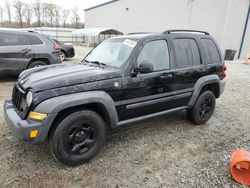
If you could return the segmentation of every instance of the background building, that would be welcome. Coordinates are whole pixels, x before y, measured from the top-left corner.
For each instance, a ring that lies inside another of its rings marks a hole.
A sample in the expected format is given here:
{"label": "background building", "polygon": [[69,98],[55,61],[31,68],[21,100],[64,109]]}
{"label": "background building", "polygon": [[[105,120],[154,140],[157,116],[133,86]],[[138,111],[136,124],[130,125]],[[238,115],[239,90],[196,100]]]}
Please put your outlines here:
{"label": "background building", "polygon": [[158,32],[170,29],[187,29],[204,30],[209,32],[214,36],[221,47],[222,51],[225,52],[225,49],[232,49],[237,50],[237,58],[240,54],[242,58],[246,53],[250,53],[250,19],[248,19],[250,10],[250,0],[113,0],[108,2],[85,10],[85,28],[102,27],[114,28],[124,33],[149,31]]}

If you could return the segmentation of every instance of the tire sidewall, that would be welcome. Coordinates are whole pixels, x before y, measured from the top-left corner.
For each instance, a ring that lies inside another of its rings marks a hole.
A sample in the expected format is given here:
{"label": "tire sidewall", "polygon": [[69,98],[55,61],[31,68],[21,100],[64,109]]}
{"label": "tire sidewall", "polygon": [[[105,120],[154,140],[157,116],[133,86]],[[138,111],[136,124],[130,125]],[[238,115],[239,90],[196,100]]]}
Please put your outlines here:
{"label": "tire sidewall", "polygon": [[37,66],[41,66],[48,65],[44,62],[42,61],[34,61],[30,63],[27,69],[33,68]]}
{"label": "tire sidewall", "polygon": [[[66,56],[65,52],[61,51],[60,54],[61,61],[64,61],[66,57]],[[62,54],[64,58],[61,57]]]}
{"label": "tire sidewall", "polygon": [[[95,156],[103,144],[105,140],[106,136],[106,126],[102,118],[96,113],[92,111],[82,110],[84,111],[80,111],[72,113],[62,120],[54,131],[51,137],[50,142],[51,149],[54,156],[61,162],[65,163],[65,164],[74,166],[82,163],[87,162]],[[97,131],[96,140],[90,150],[85,153],[81,154],[73,154],[68,151],[65,147],[63,138],[67,132],[71,127],[71,125],[78,121],[85,121],[91,123]]]}
{"label": "tire sidewall", "polygon": [[[190,115],[192,115],[191,119],[192,119],[194,123],[198,124],[202,124],[209,120],[213,114],[214,110],[215,110],[216,102],[215,97],[212,91],[206,91],[200,95],[197,100],[192,110],[192,114]],[[202,103],[203,103],[205,99],[210,99],[212,103],[211,109],[208,116],[204,119],[200,118],[199,113],[200,107]]]}

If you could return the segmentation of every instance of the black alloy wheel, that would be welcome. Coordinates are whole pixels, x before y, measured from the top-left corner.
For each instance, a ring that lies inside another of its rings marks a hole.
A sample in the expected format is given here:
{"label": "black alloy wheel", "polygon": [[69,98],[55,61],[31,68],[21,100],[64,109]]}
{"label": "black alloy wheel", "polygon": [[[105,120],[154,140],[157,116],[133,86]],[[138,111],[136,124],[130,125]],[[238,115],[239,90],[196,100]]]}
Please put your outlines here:
{"label": "black alloy wheel", "polygon": [[196,124],[202,124],[209,120],[212,115],[213,115],[215,108],[216,103],[215,98],[215,96],[213,92],[209,90],[205,91],[201,94],[200,95],[194,105],[191,109],[187,109],[187,115],[188,117],[191,121],[192,122]]}
{"label": "black alloy wheel", "polygon": [[81,164],[87,162],[93,158],[98,152],[103,144],[104,144],[107,133],[107,127],[105,122],[99,114],[93,111],[87,110],[80,110],[67,115],[68,116],[64,117],[52,131],[49,136],[49,140],[50,146],[52,153],[56,159],[65,164],[73,166]]}

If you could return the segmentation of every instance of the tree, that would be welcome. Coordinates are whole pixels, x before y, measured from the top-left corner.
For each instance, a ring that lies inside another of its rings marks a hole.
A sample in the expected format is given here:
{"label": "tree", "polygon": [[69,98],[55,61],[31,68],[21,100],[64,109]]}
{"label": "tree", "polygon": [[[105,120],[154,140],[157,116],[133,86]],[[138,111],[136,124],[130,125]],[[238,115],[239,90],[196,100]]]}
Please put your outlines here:
{"label": "tree", "polygon": [[5,0],[5,4],[7,13],[8,15],[8,19],[9,23],[13,22],[11,21],[12,17],[11,18],[12,14],[12,9],[11,2],[9,0]]}
{"label": "tree", "polygon": [[62,12],[62,16],[61,16],[63,24],[63,27],[66,27],[67,20],[70,13],[70,10],[66,9],[65,8]]}
{"label": "tree", "polygon": [[32,10],[31,6],[29,4],[25,4],[25,11],[24,15],[27,26],[28,27],[32,26],[31,25],[31,22]]}
{"label": "tree", "polygon": [[4,11],[2,7],[0,7],[0,22],[3,23],[3,13]]}
{"label": "tree", "polygon": [[72,21],[75,27],[78,28],[79,28],[79,25],[80,17],[78,13],[78,7],[74,7],[72,10]]}
{"label": "tree", "polygon": [[40,9],[42,9],[42,5],[40,0],[36,0],[34,4],[33,5],[34,12],[37,18],[37,26],[40,27],[41,27],[41,14],[42,10]]}
{"label": "tree", "polygon": [[48,17],[50,22],[50,26],[54,27],[53,26],[53,22],[55,15],[55,9],[56,5],[51,3],[47,4],[46,3],[46,8]]}
{"label": "tree", "polygon": [[47,5],[48,4],[44,3],[42,5],[42,21],[44,26],[47,26],[47,21],[48,23],[47,18],[48,20],[47,9]]}
{"label": "tree", "polygon": [[61,15],[60,14],[62,10],[60,6],[55,6],[55,19],[56,27],[59,27],[61,18]]}
{"label": "tree", "polygon": [[19,22],[21,29],[23,26],[23,18],[25,11],[25,5],[22,1],[18,0],[16,1],[15,1],[13,6],[16,10],[16,13],[17,19]]}

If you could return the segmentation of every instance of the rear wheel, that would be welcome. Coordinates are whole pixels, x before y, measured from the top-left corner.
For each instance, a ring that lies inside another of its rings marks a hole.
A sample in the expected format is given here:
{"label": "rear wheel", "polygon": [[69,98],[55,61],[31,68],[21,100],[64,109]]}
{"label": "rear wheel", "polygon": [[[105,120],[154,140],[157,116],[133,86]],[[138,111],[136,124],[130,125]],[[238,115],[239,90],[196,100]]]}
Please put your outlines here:
{"label": "rear wheel", "polygon": [[209,120],[212,115],[214,111],[216,102],[215,99],[214,93],[211,91],[206,91],[200,95],[192,108],[187,110],[187,115],[188,117],[193,123],[198,124],[202,124]]}
{"label": "rear wheel", "polygon": [[61,61],[64,61],[66,57],[66,56],[65,52],[61,51],[60,54]]}
{"label": "rear wheel", "polygon": [[41,66],[47,65],[45,62],[41,61],[34,61],[30,63],[28,67],[28,69]]}
{"label": "rear wheel", "polygon": [[52,133],[49,138],[50,146],[52,152],[56,159],[65,164],[75,166],[73,165],[78,165],[87,162],[95,156],[103,144],[105,140],[107,131],[106,126],[104,120],[100,116],[100,115],[95,112],[87,110],[83,110],[81,111],[75,112],[69,115],[63,119]]}

